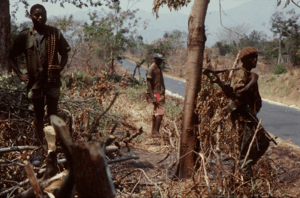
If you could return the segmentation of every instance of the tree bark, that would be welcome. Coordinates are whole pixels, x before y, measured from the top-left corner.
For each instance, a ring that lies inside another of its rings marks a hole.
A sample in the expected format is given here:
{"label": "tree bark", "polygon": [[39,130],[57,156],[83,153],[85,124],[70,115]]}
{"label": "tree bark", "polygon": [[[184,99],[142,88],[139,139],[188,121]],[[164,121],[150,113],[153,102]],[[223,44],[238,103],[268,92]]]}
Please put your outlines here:
{"label": "tree bark", "polygon": [[1,69],[3,70],[7,70],[9,69],[9,65],[7,60],[6,57],[6,53],[8,48],[10,44],[10,28],[11,30],[10,17],[9,0],[0,0],[0,59]]}
{"label": "tree bark", "polygon": [[195,159],[196,155],[192,152],[188,154],[187,153],[191,151],[195,150],[196,144],[196,133],[197,117],[194,111],[196,104],[195,102],[201,87],[201,80],[203,61],[204,51],[206,38],[205,33],[205,28],[204,24],[209,0],[202,0],[200,1],[195,1],[190,14],[188,23],[189,27],[189,32],[188,39],[189,37],[188,50],[188,60],[186,77],[186,87],[184,104],[183,115],[183,133],[181,138],[180,157],[182,157],[180,161],[179,168],[179,178],[188,178],[192,176]]}

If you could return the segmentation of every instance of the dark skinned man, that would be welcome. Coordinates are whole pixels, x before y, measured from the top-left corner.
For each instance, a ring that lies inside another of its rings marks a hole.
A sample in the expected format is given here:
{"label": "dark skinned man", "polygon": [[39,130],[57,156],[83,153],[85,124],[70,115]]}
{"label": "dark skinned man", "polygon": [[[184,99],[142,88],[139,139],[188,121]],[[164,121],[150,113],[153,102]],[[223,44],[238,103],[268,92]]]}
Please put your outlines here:
{"label": "dark skinned man", "polygon": [[[44,99],[46,96],[47,108],[47,115],[57,114],[58,101],[60,94],[60,86],[61,88],[60,74],[67,62],[70,49],[69,45],[59,30],[53,27],[46,25],[47,17],[46,9],[41,4],[36,4],[31,7],[30,12],[30,17],[33,23],[33,27],[23,30],[17,37],[9,49],[8,58],[10,65],[18,76],[20,80],[27,83],[28,97],[32,100],[34,107],[34,124],[36,128],[38,138],[43,144],[44,134],[43,127],[44,129]],[[27,73],[23,74],[20,70],[15,58],[21,54],[25,54],[27,66]],[[58,53],[62,57],[59,64]]]}
{"label": "dark skinned man", "polygon": [[164,110],[165,96],[165,88],[163,76],[162,71],[160,66],[164,59],[162,55],[160,54],[155,54],[154,57],[153,62],[149,68],[148,69],[146,74],[148,90],[149,93],[154,106],[154,108],[152,118],[152,127],[151,136],[159,136],[159,130],[162,119],[165,109]]}
{"label": "dark skinned man", "polygon": [[[262,105],[262,101],[259,93],[257,81],[258,79],[258,75],[250,71],[254,68],[256,68],[258,54],[257,50],[253,47],[247,47],[242,49],[240,53],[239,58],[243,64],[242,67],[234,71],[231,82],[231,86],[235,92],[237,98],[237,102],[234,101],[229,103],[228,106],[223,109],[225,112],[230,113],[231,111],[231,119],[234,126],[239,132],[240,136],[240,165],[243,164],[248,150],[253,137],[256,130],[257,124],[250,119],[248,114],[245,109],[251,111],[254,116],[258,113]],[[241,169],[244,180],[250,180],[253,175],[252,168],[266,151],[268,149],[270,140],[266,137],[265,133],[261,131],[258,131],[255,142],[250,149],[249,155],[242,170]]]}

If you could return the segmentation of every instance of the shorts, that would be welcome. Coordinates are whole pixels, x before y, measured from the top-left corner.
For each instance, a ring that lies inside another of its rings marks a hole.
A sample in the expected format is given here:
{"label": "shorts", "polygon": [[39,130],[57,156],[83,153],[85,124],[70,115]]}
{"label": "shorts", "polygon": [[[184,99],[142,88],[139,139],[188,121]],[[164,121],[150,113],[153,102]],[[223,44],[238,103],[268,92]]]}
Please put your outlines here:
{"label": "shorts", "polygon": [[28,93],[28,98],[31,99],[38,99],[42,98],[47,95],[48,96],[50,96],[54,98],[59,98],[60,94],[60,87],[56,88],[48,88],[34,89],[30,89]]}
{"label": "shorts", "polygon": [[156,106],[152,105],[154,106],[153,113],[154,116],[164,115],[165,111],[164,105],[165,101],[165,96],[163,95],[158,94],[154,94],[154,98],[155,96],[158,102],[158,105],[154,105]]}

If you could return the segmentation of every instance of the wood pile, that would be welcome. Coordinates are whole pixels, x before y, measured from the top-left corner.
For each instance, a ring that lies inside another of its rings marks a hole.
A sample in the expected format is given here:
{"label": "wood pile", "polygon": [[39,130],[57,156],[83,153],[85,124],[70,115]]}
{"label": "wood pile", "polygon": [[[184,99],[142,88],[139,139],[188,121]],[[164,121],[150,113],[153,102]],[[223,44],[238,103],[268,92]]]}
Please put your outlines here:
{"label": "wood pile", "polygon": [[[77,89],[76,79],[72,84],[70,90],[63,92],[63,96],[59,103],[59,113],[62,118],[53,116],[51,119],[55,132],[48,121],[49,117],[45,116],[45,124],[49,126],[44,128],[47,145],[43,145],[37,140],[33,123],[33,108],[26,96],[26,92],[25,85],[14,83],[20,81],[15,77],[1,78],[0,82],[1,86],[0,101],[0,179],[0,197],[5,196],[18,195],[18,197],[29,197],[48,194],[48,196],[64,197],[73,192],[74,183],[79,197],[99,197],[100,194],[106,197],[112,197],[116,194],[109,172],[108,164],[116,163],[132,159],[138,159],[138,156],[128,156],[124,158],[119,158],[118,155],[122,146],[127,147],[130,142],[139,135],[143,133],[143,129],[135,127],[132,123],[127,122],[117,115],[109,113],[109,109],[111,108],[118,97],[119,93],[111,94],[115,89],[113,84],[109,83],[107,79],[101,79],[92,86],[82,90]],[[123,127],[126,132],[127,136],[119,136],[113,134],[117,127]],[[99,188],[100,182],[103,187]]]}

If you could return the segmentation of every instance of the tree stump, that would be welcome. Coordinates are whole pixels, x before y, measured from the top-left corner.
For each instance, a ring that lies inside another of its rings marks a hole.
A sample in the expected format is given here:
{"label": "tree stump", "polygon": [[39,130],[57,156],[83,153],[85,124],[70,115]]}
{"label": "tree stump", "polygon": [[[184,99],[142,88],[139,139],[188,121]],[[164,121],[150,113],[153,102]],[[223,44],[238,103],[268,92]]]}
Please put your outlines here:
{"label": "tree stump", "polygon": [[107,162],[105,158],[105,145],[101,143],[97,142],[91,142],[73,143],[69,133],[67,129],[66,123],[61,119],[55,115],[51,115],[50,117],[52,125],[54,128],[57,135],[62,142],[63,145],[65,146],[69,156],[67,158],[70,164],[70,174],[73,174],[75,182],[76,188],[78,192],[79,197],[114,197],[116,193],[111,177],[110,170]]}

